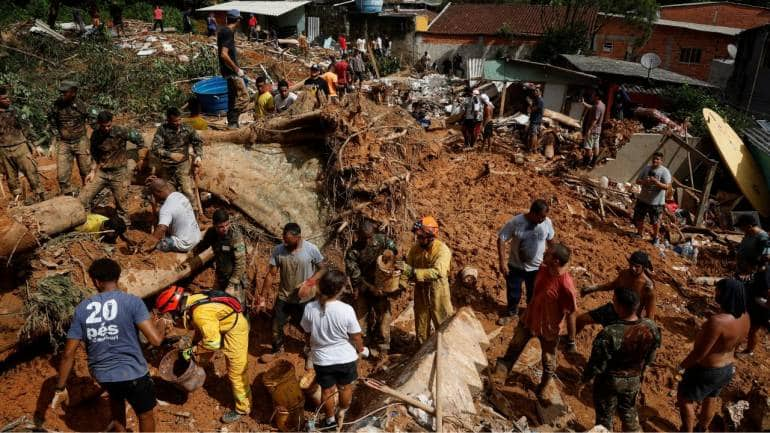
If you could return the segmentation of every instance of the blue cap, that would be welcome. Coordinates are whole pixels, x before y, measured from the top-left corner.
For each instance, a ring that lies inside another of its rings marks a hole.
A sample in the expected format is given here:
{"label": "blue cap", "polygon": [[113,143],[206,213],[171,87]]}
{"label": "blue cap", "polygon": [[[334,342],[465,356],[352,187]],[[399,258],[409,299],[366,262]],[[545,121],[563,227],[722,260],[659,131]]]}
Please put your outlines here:
{"label": "blue cap", "polygon": [[236,18],[240,18],[240,11],[237,9],[232,9],[227,12],[227,16],[229,17]]}

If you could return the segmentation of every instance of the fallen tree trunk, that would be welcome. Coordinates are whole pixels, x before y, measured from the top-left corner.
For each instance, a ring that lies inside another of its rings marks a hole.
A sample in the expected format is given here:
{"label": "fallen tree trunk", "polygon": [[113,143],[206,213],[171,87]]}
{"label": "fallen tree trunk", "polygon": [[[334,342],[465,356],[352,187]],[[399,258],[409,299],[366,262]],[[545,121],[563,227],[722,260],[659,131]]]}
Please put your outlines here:
{"label": "fallen tree trunk", "polygon": [[86,221],[86,211],[78,199],[73,197],[59,196],[33,205],[21,207],[10,211],[8,216],[0,217],[0,256],[9,258],[14,254],[28,251],[38,246],[39,241],[71,229],[82,224]]}
{"label": "fallen tree trunk", "polygon": [[310,112],[292,116],[275,117],[264,123],[256,123],[249,126],[235,130],[221,131],[211,130],[198,132],[206,143],[225,142],[240,144],[272,143],[297,144],[313,141],[323,140],[326,132],[322,121],[321,110],[315,110]]}
{"label": "fallen tree trunk", "polygon": [[579,121],[561,113],[553,111],[548,109],[543,109],[543,116],[550,118],[566,126],[568,126],[574,129],[580,129],[581,125]]}
{"label": "fallen tree trunk", "polygon": [[[128,293],[143,298],[155,295],[167,287],[181,280],[190,276],[191,274],[213,258],[213,250],[209,247],[198,256],[201,261],[201,265],[195,268],[187,266],[179,270],[175,267],[171,269],[133,269],[129,268],[124,270],[119,281],[119,287]],[[177,266],[185,261],[187,254],[177,253]]]}

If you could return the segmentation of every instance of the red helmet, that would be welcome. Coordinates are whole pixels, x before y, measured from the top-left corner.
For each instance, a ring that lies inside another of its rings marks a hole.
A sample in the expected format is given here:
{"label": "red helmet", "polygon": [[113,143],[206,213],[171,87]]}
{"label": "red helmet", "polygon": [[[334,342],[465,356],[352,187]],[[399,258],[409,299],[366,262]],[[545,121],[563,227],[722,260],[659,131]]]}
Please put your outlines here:
{"label": "red helmet", "polygon": [[184,290],[182,287],[172,285],[159,294],[156,299],[155,308],[162,313],[166,313],[171,312],[177,309],[180,303]]}

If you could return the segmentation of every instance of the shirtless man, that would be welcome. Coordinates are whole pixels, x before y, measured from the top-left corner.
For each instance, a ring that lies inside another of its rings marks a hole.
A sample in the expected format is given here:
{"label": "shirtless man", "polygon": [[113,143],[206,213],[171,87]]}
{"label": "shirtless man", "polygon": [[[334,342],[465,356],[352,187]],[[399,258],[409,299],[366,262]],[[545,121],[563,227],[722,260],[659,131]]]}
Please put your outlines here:
{"label": "shirtless man", "polygon": [[[680,370],[684,370],[677,392],[677,402],[682,420],[680,431],[690,432],[707,430],[717,410],[717,399],[723,387],[729,383],[735,373],[734,360],[734,353],[738,345],[747,338],[750,326],[750,322],[746,309],[746,296],[743,284],[736,279],[723,279],[716,284],[715,297],[721,311],[707,319],[696,337],[693,348],[689,354],[681,363]],[[696,405],[702,402],[698,424],[696,427]]]}
{"label": "shirtless man", "polygon": [[[655,303],[654,283],[648,274],[652,269],[652,264],[647,253],[640,251],[635,251],[629,258],[629,268],[622,270],[612,282],[597,286],[583,288],[580,292],[582,296],[599,291],[613,291],[617,288],[629,288],[633,290],[639,295],[640,303],[637,313],[639,316],[653,320],[656,308]],[[603,306],[582,314],[577,319],[577,334],[586,326],[592,324],[598,324],[605,326],[620,320],[613,307],[613,303],[609,302]]]}

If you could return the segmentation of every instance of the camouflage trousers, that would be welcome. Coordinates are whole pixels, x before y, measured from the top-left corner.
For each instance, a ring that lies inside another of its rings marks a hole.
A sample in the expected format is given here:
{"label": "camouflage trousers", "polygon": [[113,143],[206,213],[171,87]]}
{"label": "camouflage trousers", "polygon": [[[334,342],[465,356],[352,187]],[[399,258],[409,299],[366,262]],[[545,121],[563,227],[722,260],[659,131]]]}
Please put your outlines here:
{"label": "camouflage trousers", "polygon": [[163,178],[170,182],[176,187],[178,191],[185,195],[191,203],[193,209],[197,212],[197,200],[195,200],[192,175],[191,172],[191,163],[189,159],[185,161],[177,164],[163,164],[161,168]]}
{"label": "camouflage trousers", "polygon": [[61,194],[69,194],[76,191],[71,182],[72,166],[73,159],[76,160],[82,184],[84,183],[85,176],[90,172],[91,166],[91,159],[88,141],[85,135],[79,141],[70,143],[60,140],[56,140],[57,172],[58,182]]}
{"label": "camouflage trousers", "polygon": [[608,375],[595,377],[593,389],[593,395],[596,418],[595,425],[602,425],[613,432],[613,418],[617,410],[622,423],[622,432],[641,432],[636,405],[637,396],[641,387],[641,380],[639,376],[625,377],[616,377]]}
{"label": "camouflage trousers", "polygon": [[26,177],[31,189],[34,194],[38,195],[44,193],[44,189],[41,183],[36,164],[26,143],[7,146],[0,146],[0,161],[7,176],[8,185],[12,195],[16,196],[22,193],[21,183],[19,181],[19,174],[21,173]]}
{"label": "camouflage trousers", "polygon": [[86,209],[90,209],[91,203],[96,196],[105,188],[109,188],[112,192],[115,203],[115,208],[119,215],[125,218],[127,210],[127,202],[128,186],[130,182],[130,176],[127,167],[120,167],[112,169],[106,169],[98,168],[93,180],[82,188],[78,198]]}

